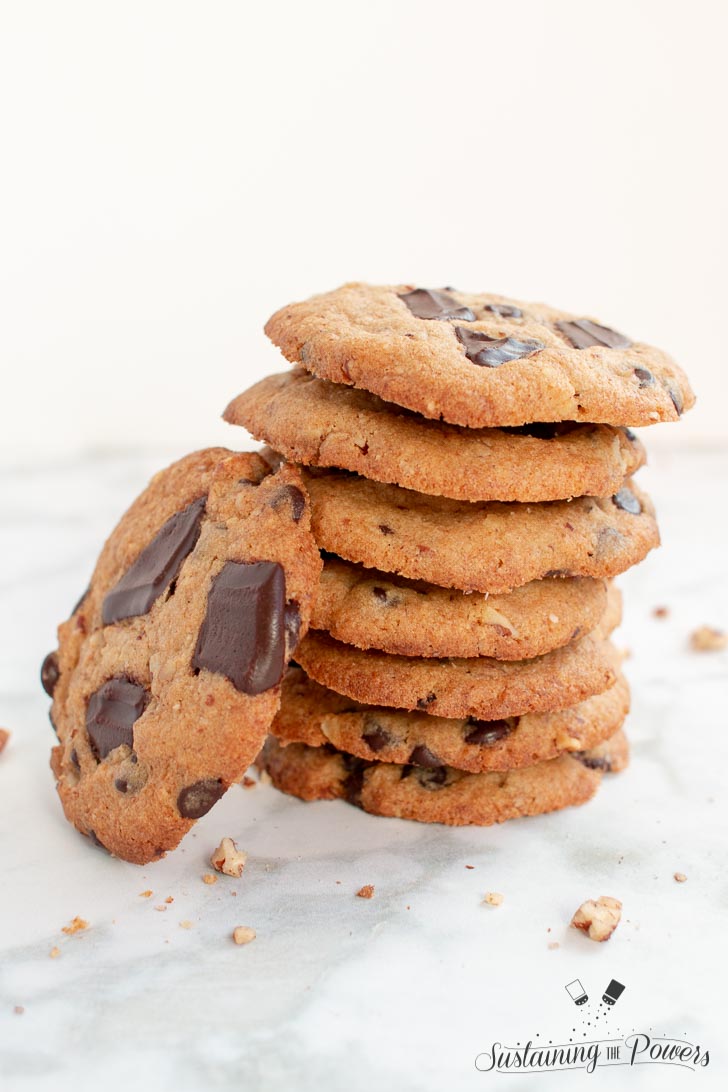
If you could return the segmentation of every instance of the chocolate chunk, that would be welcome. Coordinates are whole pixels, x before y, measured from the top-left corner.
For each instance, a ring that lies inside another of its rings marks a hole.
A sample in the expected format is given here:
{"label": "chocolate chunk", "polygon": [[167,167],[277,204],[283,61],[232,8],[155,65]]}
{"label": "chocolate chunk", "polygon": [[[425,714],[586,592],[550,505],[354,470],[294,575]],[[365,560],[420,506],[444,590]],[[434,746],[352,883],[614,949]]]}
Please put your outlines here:
{"label": "chocolate chunk", "polygon": [[633,430],[628,427],[624,427],[623,431],[627,439],[631,442],[636,442],[637,438],[636,434]]}
{"label": "chocolate chunk", "polygon": [[523,312],[519,308],[512,306],[498,303],[484,305],[484,310],[491,312],[500,317],[509,318],[517,318],[522,317]]}
{"label": "chocolate chunk", "polygon": [[386,524],[380,524],[379,527],[380,532],[385,535],[394,535],[394,530]]}
{"label": "chocolate chunk", "polygon": [[420,709],[425,709],[431,704],[436,701],[436,695],[434,692],[430,692],[426,697],[417,699],[417,707]]}
{"label": "chocolate chunk", "polygon": [[122,778],[117,778],[114,782],[114,786],[120,793],[125,794],[128,788],[128,783],[126,779]]}
{"label": "chocolate chunk", "polygon": [[206,616],[200,630],[192,662],[194,670],[204,669],[226,676],[238,691],[251,695],[260,694],[281,682],[286,664],[285,572],[279,563],[267,561],[244,563],[228,561],[213,580],[208,595]]}
{"label": "chocolate chunk", "polygon": [[392,741],[392,737],[374,718],[368,717],[365,723],[365,729],[362,735],[362,739],[374,752],[378,752],[388,746]]}
{"label": "chocolate chunk", "polygon": [[193,549],[199,536],[206,498],[202,497],[171,517],[139,555],[111,592],[107,594],[102,607],[102,621],[107,625],[123,619],[145,614],[156,600],[176,578],[184,560]]}
{"label": "chocolate chunk", "polygon": [[421,744],[416,746],[409,757],[408,762],[416,766],[433,769],[442,767],[442,761],[426,746]]}
{"label": "chocolate chunk", "polygon": [[305,510],[306,502],[304,495],[298,487],[291,485],[285,485],[278,490],[271,501],[271,507],[278,511],[282,506],[286,505],[290,506],[291,515],[294,522],[299,522]]}
{"label": "chocolate chunk", "polygon": [[631,514],[637,515],[642,512],[642,507],[640,502],[636,495],[627,487],[622,487],[612,498],[614,504],[619,508]]}
{"label": "chocolate chunk", "polygon": [[56,685],[60,674],[58,660],[58,656],[56,651],[51,651],[45,658],[42,664],[40,676],[43,688],[48,695],[52,697]]}
{"label": "chocolate chunk", "polygon": [[641,367],[634,367],[633,373],[639,382],[639,387],[642,388],[653,386],[656,381],[654,376],[648,369]]}
{"label": "chocolate chunk", "polygon": [[611,772],[611,763],[608,758],[595,756],[591,756],[586,752],[572,752],[574,758],[576,758],[581,764],[590,769],[599,770],[606,772]]}
{"label": "chocolate chunk", "polygon": [[682,395],[672,386],[668,385],[667,387],[668,393],[679,417],[683,414],[684,405]]}
{"label": "chocolate chunk", "polygon": [[69,756],[71,764],[78,770],[80,770],[80,765],[77,752],[74,747],[71,751]]}
{"label": "chocolate chunk", "polygon": [[463,741],[468,744],[485,746],[492,745],[505,738],[515,729],[519,722],[520,718],[516,717],[509,720],[482,721],[470,717],[466,723],[466,728],[470,729]]}
{"label": "chocolate chunk", "polygon": [[86,728],[92,749],[98,761],[102,760],[113,750],[123,744],[133,748],[133,726],[145,710],[150,695],[146,688],[124,675],[110,678],[89,698],[86,715]]}
{"label": "chocolate chunk", "polygon": [[379,587],[375,587],[371,590],[374,597],[380,601],[386,603],[387,599],[387,593],[386,589]]}
{"label": "chocolate chunk", "polygon": [[469,308],[459,305],[453,297],[442,291],[434,291],[423,289],[416,289],[410,292],[399,296],[413,314],[420,319],[435,320],[441,320],[458,319],[462,321],[475,321],[475,315]]}
{"label": "chocolate chunk", "polygon": [[338,751],[347,774],[342,783],[344,797],[349,803],[357,806],[361,806],[361,794],[363,786],[365,773],[370,764],[364,760]]}
{"label": "chocolate chunk", "polygon": [[196,782],[182,789],[179,794],[177,800],[178,811],[183,818],[192,819],[198,819],[205,815],[221,797],[226,790],[221,779],[204,779]]}
{"label": "chocolate chunk", "polygon": [[541,341],[521,341],[512,337],[494,338],[482,332],[457,326],[454,328],[458,339],[464,347],[466,358],[476,365],[488,367],[497,367],[505,363],[533,355],[545,348]]}
{"label": "chocolate chunk", "polygon": [[299,642],[301,623],[299,604],[296,600],[291,600],[285,604],[285,620],[286,648],[287,658],[289,658],[295,650]]}
{"label": "chocolate chunk", "polygon": [[409,767],[414,773],[421,787],[427,790],[435,790],[440,788],[445,784],[447,777],[447,767],[443,766],[439,766],[435,768],[430,768],[419,766]]}
{"label": "chocolate chunk", "polygon": [[586,319],[578,319],[571,321],[556,322],[556,326],[567,339],[578,349],[583,349],[593,346],[600,346],[612,348],[628,348],[633,343],[627,337],[611,329]]}

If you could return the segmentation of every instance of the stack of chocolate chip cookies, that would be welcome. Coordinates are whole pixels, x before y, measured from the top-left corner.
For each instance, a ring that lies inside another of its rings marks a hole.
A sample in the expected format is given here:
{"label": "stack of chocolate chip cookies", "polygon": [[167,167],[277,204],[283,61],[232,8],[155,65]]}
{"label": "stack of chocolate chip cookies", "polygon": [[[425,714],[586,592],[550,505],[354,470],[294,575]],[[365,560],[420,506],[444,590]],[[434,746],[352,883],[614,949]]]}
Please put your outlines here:
{"label": "stack of chocolate chip cookies", "polygon": [[630,697],[610,635],[620,620],[621,600],[612,580],[660,543],[652,504],[631,479],[646,459],[642,444],[628,427],[675,420],[695,401],[684,374],[666,354],[586,318],[493,295],[353,284],[278,311],[265,329],[295,369],[269,377],[234,399],[224,416],[269,445],[262,455],[273,465],[297,463],[310,498],[312,529],[324,563],[308,631],[283,682],[282,704],[260,762],[280,789],[308,800],[342,797],[375,814],[452,824],[486,824],[585,802],[596,791],[604,771],[618,771],[628,760],[622,727]]}

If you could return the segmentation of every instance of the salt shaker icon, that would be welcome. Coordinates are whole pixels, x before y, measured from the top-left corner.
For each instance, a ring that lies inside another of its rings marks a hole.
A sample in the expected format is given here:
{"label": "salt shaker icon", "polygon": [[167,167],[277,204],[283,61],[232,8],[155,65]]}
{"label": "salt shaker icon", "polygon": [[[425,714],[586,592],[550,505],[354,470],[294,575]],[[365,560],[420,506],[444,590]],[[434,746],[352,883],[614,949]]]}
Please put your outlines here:
{"label": "salt shaker icon", "polygon": [[577,1006],[585,1004],[588,1000],[588,996],[580,980],[576,979],[564,987]]}
{"label": "salt shaker icon", "polygon": [[615,980],[611,980],[602,997],[603,1002],[609,1006],[613,1006],[621,995],[625,988],[624,985]]}

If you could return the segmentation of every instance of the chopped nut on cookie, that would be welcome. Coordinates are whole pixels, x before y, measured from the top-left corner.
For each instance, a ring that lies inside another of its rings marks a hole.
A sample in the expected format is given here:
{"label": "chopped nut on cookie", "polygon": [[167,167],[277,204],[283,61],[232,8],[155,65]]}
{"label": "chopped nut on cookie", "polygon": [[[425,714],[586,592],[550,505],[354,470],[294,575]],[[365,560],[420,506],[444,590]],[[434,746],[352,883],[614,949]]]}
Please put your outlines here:
{"label": "chopped nut on cookie", "polygon": [[711,626],[704,625],[695,630],[691,635],[690,642],[692,649],[696,651],[719,651],[728,647],[728,634],[723,631]]}
{"label": "chopped nut on cookie", "polygon": [[248,855],[243,851],[239,851],[233,839],[226,836],[212,855],[210,860],[213,867],[218,871],[230,876],[238,878],[242,875]]}
{"label": "chopped nut on cookie", "polygon": [[256,939],[256,933],[254,929],[248,926],[237,926],[233,931],[232,936],[236,945],[245,945]]}
{"label": "chopped nut on cookie", "polygon": [[586,932],[590,939],[600,942],[608,940],[620,922],[621,916],[622,903],[618,900],[607,896],[601,896],[596,900],[586,900],[575,913],[571,922],[571,926]]}

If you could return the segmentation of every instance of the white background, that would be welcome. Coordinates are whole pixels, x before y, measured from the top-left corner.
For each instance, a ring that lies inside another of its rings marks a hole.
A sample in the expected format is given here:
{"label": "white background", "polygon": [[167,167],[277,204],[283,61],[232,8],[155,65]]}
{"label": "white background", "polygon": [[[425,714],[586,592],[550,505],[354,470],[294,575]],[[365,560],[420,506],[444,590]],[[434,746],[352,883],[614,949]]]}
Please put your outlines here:
{"label": "white background", "polygon": [[719,0],[652,0],[486,2],[414,0],[221,2],[9,2],[2,4],[0,44],[0,282],[2,397],[0,451],[11,461],[88,450],[148,447],[187,449],[217,441],[243,444],[245,437],[218,422],[226,401],[255,379],[283,365],[261,331],[268,314],[288,301],[355,279],[493,290],[595,315],[635,338],[659,343],[685,364],[701,402],[680,425],[652,431],[652,443],[726,436],[725,259],[726,250],[725,53],[728,7]]}

